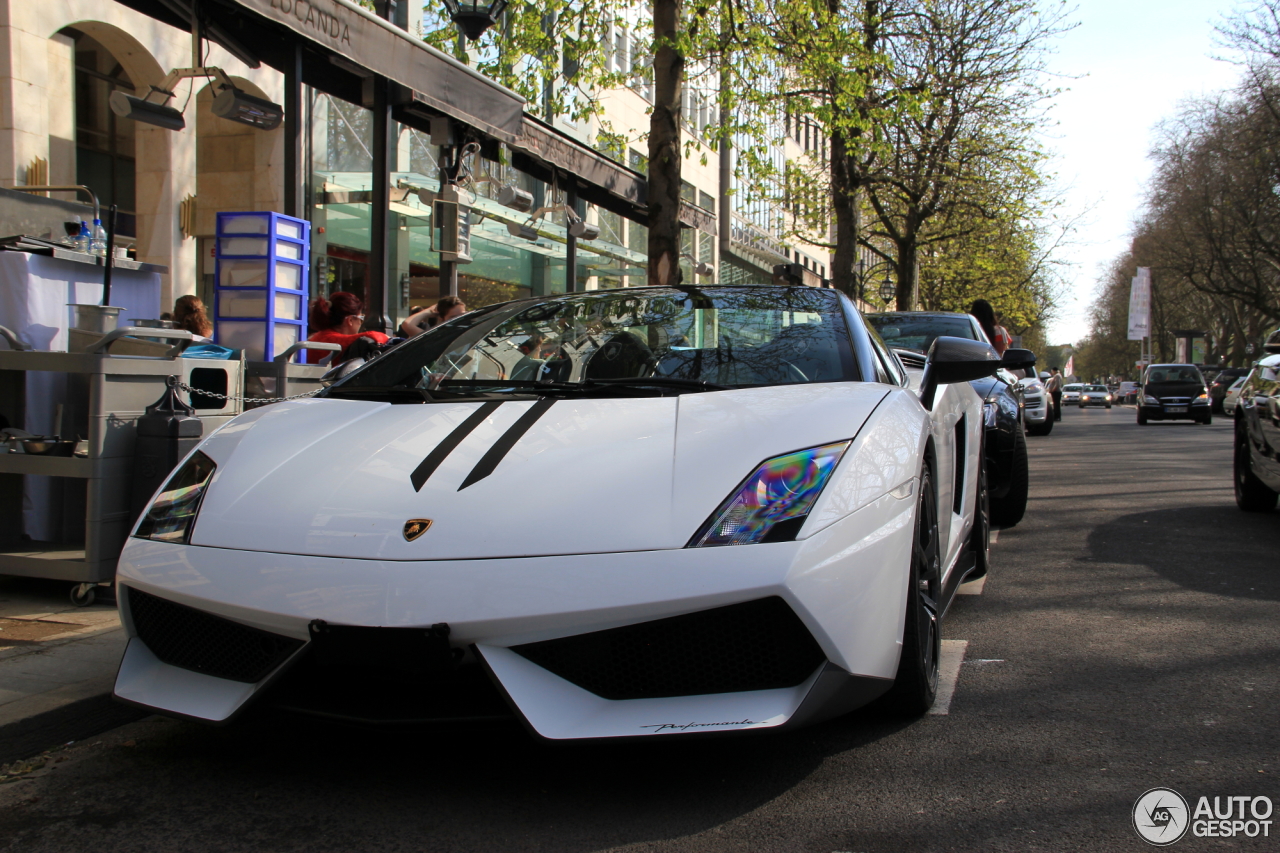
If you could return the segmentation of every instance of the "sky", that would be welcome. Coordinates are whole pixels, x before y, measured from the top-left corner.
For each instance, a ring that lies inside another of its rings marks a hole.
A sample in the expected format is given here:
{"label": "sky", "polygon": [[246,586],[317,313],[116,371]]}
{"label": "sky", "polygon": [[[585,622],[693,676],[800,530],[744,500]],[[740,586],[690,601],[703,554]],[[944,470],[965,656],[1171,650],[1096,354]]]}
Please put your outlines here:
{"label": "sky", "polygon": [[1056,173],[1066,216],[1091,210],[1060,257],[1072,265],[1066,272],[1067,289],[1047,333],[1051,344],[1076,343],[1088,332],[1087,314],[1095,287],[1112,261],[1129,247],[1132,224],[1139,211],[1153,163],[1148,159],[1157,123],[1176,114],[1181,101],[1232,87],[1239,77],[1239,68],[1213,58],[1226,53],[1215,44],[1214,24],[1239,5],[1239,0],[1077,0],[1072,18],[1079,26],[1057,40],[1049,64],[1064,92],[1057,97],[1050,116],[1058,124],[1048,133],[1047,144],[1058,156],[1050,167]]}

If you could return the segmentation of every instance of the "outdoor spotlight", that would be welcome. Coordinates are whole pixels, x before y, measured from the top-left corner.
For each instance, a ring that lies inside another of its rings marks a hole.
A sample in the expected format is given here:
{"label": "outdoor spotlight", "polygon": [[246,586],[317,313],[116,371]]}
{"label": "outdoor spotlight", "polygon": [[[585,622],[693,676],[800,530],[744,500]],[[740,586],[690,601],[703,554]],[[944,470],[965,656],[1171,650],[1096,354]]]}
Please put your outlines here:
{"label": "outdoor spotlight", "polygon": [[528,212],[534,207],[534,198],[532,193],[512,186],[502,186],[498,193],[497,200],[500,204],[521,212]]}
{"label": "outdoor spotlight", "polygon": [[444,4],[452,20],[467,38],[474,41],[496,22],[508,4],[508,0],[444,0]]}
{"label": "outdoor spotlight", "polygon": [[531,241],[535,241],[538,237],[538,231],[531,226],[526,224],[507,223],[507,228],[508,232],[511,236],[525,239]]}
{"label": "outdoor spotlight", "polygon": [[116,115],[136,121],[175,131],[185,129],[185,121],[180,111],[163,103],[155,103],[127,94],[119,89],[110,95],[109,103],[112,110]]}
{"label": "outdoor spotlight", "polygon": [[704,262],[698,262],[693,271],[698,275],[703,276],[712,276],[715,272],[714,267]]}
{"label": "outdoor spotlight", "polygon": [[232,86],[227,86],[214,99],[211,110],[216,116],[264,130],[272,130],[279,126],[283,118],[284,112],[283,107],[261,98],[250,95]]}
{"label": "outdoor spotlight", "polygon": [[571,223],[568,228],[568,233],[572,236],[576,238],[590,241],[598,238],[600,234],[600,228],[595,225],[589,224],[582,220],[578,220]]}

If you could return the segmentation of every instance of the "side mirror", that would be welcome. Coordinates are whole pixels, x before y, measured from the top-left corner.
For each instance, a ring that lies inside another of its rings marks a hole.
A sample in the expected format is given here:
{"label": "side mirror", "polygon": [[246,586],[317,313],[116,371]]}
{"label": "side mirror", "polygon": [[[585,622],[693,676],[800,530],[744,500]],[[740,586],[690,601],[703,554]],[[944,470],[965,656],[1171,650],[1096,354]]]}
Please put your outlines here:
{"label": "side mirror", "polygon": [[930,348],[920,387],[920,399],[925,408],[932,409],[937,385],[971,381],[993,375],[1002,366],[1000,358],[992,347],[985,342],[953,337],[942,336],[935,339]]}
{"label": "side mirror", "polygon": [[1037,361],[1035,354],[1032,351],[1024,349],[1008,349],[1004,352],[1001,362],[1001,366],[1008,370],[1031,369],[1036,365]]}

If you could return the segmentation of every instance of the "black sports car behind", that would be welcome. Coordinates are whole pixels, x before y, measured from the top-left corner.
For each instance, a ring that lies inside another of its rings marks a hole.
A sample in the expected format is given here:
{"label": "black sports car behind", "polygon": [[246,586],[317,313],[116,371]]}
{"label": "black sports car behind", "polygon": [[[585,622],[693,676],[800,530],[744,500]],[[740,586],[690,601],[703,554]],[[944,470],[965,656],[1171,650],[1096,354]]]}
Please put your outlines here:
{"label": "black sports car behind", "polygon": [[[1027,350],[1006,350],[1003,368],[994,376],[970,382],[984,401],[985,431],[985,454],[990,496],[990,520],[993,525],[1006,528],[1016,525],[1024,515],[1029,493],[1029,468],[1025,433],[1023,392],[1017,378],[1009,369],[1032,369],[1036,358]],[[866,318],[887,346],[895,350],[907,368],[923,368],[925,355],[937,337],[948,336],[990,342],[976,319],[972,315],[946,312],[887,312],[866,314]]]}

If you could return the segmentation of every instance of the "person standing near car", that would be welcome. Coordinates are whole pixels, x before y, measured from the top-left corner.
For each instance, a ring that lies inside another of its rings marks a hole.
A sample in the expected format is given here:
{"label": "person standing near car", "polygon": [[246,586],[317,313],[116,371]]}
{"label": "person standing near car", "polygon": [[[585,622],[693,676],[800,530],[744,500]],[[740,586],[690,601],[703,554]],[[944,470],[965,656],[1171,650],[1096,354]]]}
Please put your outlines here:
{"label": "person standing near car", "polygon": [[1012,344],[1012,337],[1006,329],[997,323],[995,312],[990,303],[984,299],[976,299],[971,305],[969,313],[978,320],[980,324],[998,355],[1002,355]]}
{"label": "person standing near car", "polygon": [[1050,394],[1053,402],[1054,418],[1055,421],[1061,420],[1061,407],[1062,389],[1063,383],[1059,368],[1052,366],[1050,376],[1046,379],[1044,383],[1046,391]]}

